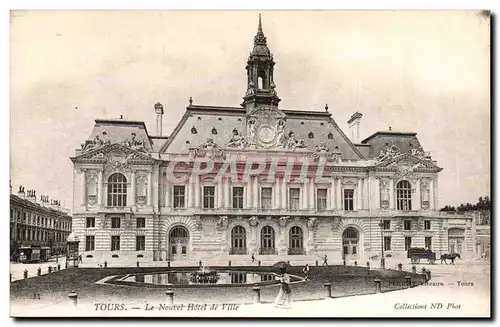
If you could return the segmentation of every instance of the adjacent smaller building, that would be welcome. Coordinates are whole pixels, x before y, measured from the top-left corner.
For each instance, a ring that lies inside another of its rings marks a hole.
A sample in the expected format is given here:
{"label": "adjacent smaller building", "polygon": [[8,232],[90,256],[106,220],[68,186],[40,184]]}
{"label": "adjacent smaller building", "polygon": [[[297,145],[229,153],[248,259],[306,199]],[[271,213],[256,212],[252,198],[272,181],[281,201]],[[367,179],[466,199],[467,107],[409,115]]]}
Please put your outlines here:
{"label": "adjacent smaller building", "polygon": [[11,257],[16,257],[19,253],[21,248],[39,247],[50,247],[52,255],[65,253],[66,241],[72,229],[72,217],[68,214],[68,210],[60,207],[60,201],[53,199],[49,200],[49,197],[44,195],[37,197],[35,190],[29,190],[25,191],[24,187],[20,185],[17,195],[10,193],[10,251]]}

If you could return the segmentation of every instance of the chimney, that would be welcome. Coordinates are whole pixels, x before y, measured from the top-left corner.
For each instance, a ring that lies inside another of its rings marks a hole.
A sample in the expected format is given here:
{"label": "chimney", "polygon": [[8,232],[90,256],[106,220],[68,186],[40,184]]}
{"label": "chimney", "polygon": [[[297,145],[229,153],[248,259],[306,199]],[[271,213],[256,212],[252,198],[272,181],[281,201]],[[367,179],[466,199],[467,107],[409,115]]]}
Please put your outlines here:
{"label": "chimney", "polygon": [[36,200],[36,191],[34,190],[28,190],[26,195],[26,199],[33,203],[34,203],[38,202]]}
{"label": "chimney", "polygon": [[360,121],[363,115],[359,112],[355,112],[347,122],[349,124],[350,136],[352,142],[355,143],[359,143],[360,139]]}
{"label": "chimney", "polygon": [[24,188],[21,184],[19,187],[18,193],[18,197],[23,198],[21,199],[25,199],[25,193]]}
{"label": "chimney", "polygon": [[157,116],[156,123],[156,132],[157,136],[162,136],[162,118],[164,113],[163,106],[160,102],[159,102],[154,105],[154,108]]}

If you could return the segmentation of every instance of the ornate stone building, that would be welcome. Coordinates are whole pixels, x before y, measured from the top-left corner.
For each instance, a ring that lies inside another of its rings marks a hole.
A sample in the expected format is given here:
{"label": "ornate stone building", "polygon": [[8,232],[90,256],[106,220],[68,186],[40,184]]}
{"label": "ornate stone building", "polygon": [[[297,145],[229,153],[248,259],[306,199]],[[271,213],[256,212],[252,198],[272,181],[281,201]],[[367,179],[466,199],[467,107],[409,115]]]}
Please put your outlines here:
{"label": "ornate stone building", "polygon": [[472,217],[439,213],[438,176],[442,169],[421,146],[415,132],[380,131],[360,141],[359,126],[362,116],[358,111],[349,120],[350,138],[340,129],[326,106],[323,112],[279,109],[279,99],[273,78],[275,62],[267,44],[259,19],[258,31],[247,64],[247,88],[241,106],[229,107],[194,105],[191,100],[179,123],[168,137],[161,136],[163,105],[155,104],[158,136],[150,136],[143,122],[120,120],[97,120],[89,138],[71,159],[74,164],[74,230],[80,241],[80,251],[84,253],[84,260],[153,260],[157,261],[214,259],[227,260],[248,259],[252,253],[263,260],[318,258],[327,254],[330,260],[364,260],[381,254],[382,245],[388,255],[405,257],[407,247],[428,247],[439,254],[457,251],[464,257],[474,249],[471,234]]}

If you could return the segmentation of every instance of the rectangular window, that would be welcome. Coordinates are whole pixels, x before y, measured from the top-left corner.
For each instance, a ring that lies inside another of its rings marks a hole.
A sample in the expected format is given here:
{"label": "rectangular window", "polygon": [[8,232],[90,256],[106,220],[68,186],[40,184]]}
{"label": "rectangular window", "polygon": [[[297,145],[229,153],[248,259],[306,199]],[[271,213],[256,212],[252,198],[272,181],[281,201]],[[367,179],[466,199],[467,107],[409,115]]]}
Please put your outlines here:
{"label": "rectangular window", "polygon": [[121,218],[119,217],[112,217],[111,220],[111,228],[121,228]]}
{"label": "rectangular window", "polygon": [[352,189],[345,189],[344,192],[344,210],[350,211],[354,210],[354,190]]}
{"label": "rectangular window", "polygon": [[300,189],[298,188],[290,188],[289,191],[289,209],[294,210],[299,210],[300,208]]}
{"label": "rectangular window", "polygon": [[145,249],[145,236],[136,236],[136,251],[144,251]]}
{"label": "rectangular window", "polygon": [[111,251],[119,251],[120,249],[120,236],[111,236]]}
{"label": "rectangular window", "polygon": [[404,230],[411,230],[411,220],[404,220]]}
{"label": "rectangular window", "polygon": [[87,217],[86,220],[86,228],[94,228],[95,226],[95,218],[93,217]]}
{"label": "rectangular window", "polygon": [[408,251],[409,248],[411,248],[412,238],[410,237],[405,237],[405,251]]}
{"label": "rectangular window", "polygon": [[425,237],[425,248],[429,250],[432,250],[432,237]]}
{"label": "rectangular window", "polygon": [[20,218],[21,212],[19,211],[17,211],[17,220],[19,224],[21,221],[21,216]]}
{"label": "rectangular window", "polygon": [[317,189],[317,206],[316,206],[318,211],[322,211],[327,209],[327,189]]}
{"label": "rectangular window", "polygon": [[384,250],[386,251],[390,251],[391,249],[391,237],[385,236],[384,239]]}
{"label": "rectangular window", "polygon": [[391,226],[389,225],[391,225],[391,221],[389,220],[383,220],[383,229],[386,230],[390,230]]}
{"label": "rectangular window", "polygon": [[244,188],[242,187],[233,187],[232,190],[232,207],[236,209],[241,209],[243,208]]}
{"label": "rectangular window", "polygon": [[89,236],[87,235],[85,239],[85,251],[94,251],[95,249],[95,236]]}
{"label": "rectangular window", "polygon": [[425,220],[424,223],[424,229],[427,230],[431,230],[431,221],[429,220]]}
{"label": "rectangular window", "polygon": [[261,188],[261,208],[264,209],[271,209],[272,207],[272,188],[268,187],[264,188]]}
{"label": "rectangular window", "polygon": [[139,217],[137,218],[136,219],[136,228],[140,229],[141,228],[145,228],[146,226],[146,222],[144,217]]}
{"label": "rectangular window", "polygon": [[215,186],[204,186],[203,189],[203,207],[206,208],[214,208],[215,206]]}
{"label": "rectangular window", "polygon": [[173,193],[173,207],[176,208],[185,208],[185,186],[183,185],[181,186],[174,186]]}
{"label": "rectangular window", "polygon": [[23,223],[27,224],[26,223],[27,221],[27,215],[25,211],[23,214]]}

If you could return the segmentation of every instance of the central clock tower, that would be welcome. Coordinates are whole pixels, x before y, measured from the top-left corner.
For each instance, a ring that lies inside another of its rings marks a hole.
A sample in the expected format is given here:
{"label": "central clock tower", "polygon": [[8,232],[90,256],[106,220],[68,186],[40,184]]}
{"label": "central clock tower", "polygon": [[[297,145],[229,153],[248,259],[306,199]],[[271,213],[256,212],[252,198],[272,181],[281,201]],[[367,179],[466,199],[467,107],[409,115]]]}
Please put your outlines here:
{"label": "central clock tower", "polygon": [[262,30],[261,16],[259,15],[258,31],[254,39],[254,47],[248,59],[246,68],[247,72],[247,89],[242,106],[246,108],[247,113],[260,106],[268,106],[277,107],[281,99],[277,95],[273,78],[273,74],[275,62],[274,63],[273,57],[267,45],[267,41]]}

